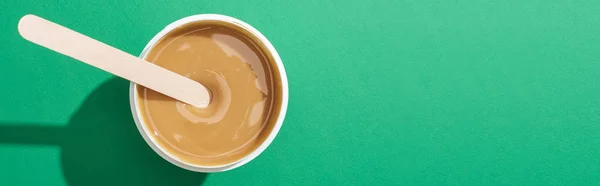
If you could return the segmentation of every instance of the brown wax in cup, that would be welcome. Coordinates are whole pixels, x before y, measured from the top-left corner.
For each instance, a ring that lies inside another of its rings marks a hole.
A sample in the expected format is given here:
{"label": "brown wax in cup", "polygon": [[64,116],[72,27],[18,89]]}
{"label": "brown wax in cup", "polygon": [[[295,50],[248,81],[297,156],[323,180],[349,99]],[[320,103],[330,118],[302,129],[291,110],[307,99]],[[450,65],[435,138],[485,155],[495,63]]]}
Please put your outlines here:
{"label": "brown wax in cup", "polygon": [[149,51],[146,60],[201,83],[210,90],[212,98],[208,108],[196,108],[178,101],[147,88],[138,85],[139,108],[145,125],[154,141],[168,153],[187,163],[202,166],[216,166],[229,164],[242,159],[260,146],[273,129],[281,107],[281,81],[274,59],[263,43],[249,32],[237,25],[220,21],[201,21],[184,25],[172,31],[165,36]]}

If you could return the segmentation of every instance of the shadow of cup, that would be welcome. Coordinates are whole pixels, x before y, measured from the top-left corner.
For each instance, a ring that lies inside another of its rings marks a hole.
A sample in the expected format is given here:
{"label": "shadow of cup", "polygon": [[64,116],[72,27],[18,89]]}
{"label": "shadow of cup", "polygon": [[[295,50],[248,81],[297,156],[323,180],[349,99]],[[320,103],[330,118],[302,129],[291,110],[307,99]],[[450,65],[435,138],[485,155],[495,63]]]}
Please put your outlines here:
{"label": "shadow of cup", "polygon": [[73,116],[66,127],[49,127],[30,124],[0,123],[0,144],[39,145],[57,145],[61,147],[61,163],[64,177],[69,185],[143,185],[147,186],[162,185],[201,185],[208,174],[188,171],[175,166],[160,157],[148,146],[139,133],[133,120],[129,105],[128,88],[129,82],[118,78],[114,78],[104,83],[91,94]]}

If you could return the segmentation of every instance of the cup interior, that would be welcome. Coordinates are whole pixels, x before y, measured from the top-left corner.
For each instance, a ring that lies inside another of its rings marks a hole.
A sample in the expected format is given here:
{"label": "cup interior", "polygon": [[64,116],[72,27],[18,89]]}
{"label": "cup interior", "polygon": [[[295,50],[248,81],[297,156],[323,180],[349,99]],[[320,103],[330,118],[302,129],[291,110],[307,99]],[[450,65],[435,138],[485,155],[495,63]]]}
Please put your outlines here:
{"label": "cup interior", "polygon": [[257,30],[248,24],[240,20],[227,16],[215,14],[200,14],[183,18],[172,23],[167,26],[161,31],[153,37],[143,50],[139,57],[145,59],[150,50],[165,36],[170,32],[180,26],[196,22],[205,21],[220,21],[233,24],[240,27],[257,38],[264,46],[274,61],[270,64],[273,69],[273,76],[277,76],[281,87],[281,100],[279,110],[275,124],[269,134],[260,146],[243,158],[231,163],[217,166],[205,166],[188,163],[171,154],[162,147],[156,141],[150,134],[142,118],[141,109],[138,108],[139,104],[138,91],[137,84],[133,83],[130,84],[130,104],[134,120],[140,133],[151,148],[164,159],[175,165],[188,170],[199,172],[218,172],[230,170],[242,166],[255,158],[267,148],[277,135],[280,129],[286,114],[288,101],[288,87],[287,76],[281,60],[277,52],[268,39]]}

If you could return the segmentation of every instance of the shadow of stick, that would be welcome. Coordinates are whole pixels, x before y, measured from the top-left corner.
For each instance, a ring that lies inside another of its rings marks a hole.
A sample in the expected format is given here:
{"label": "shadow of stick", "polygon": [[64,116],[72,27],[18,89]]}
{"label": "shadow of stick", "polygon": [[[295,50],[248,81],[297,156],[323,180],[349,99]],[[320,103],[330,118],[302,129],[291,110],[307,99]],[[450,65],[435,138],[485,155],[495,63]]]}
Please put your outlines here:
{"label": "shadow of stick", "polygon": [[47,127],[42,125],[18,123],[0,123],[0,144],[45,145],[56,145],[61,147],[61,163],[64,177],[69,185],[143,185],[147,186],[170,185],[201,185],[206,178],[207,174],[188,171],[177,167],[160,158],[145,142],[140,135],[132,118],[129,106],[128,86],[129,82],[121,79],[114,78],[103,84],[92,93],[73,116],[66,127]]}

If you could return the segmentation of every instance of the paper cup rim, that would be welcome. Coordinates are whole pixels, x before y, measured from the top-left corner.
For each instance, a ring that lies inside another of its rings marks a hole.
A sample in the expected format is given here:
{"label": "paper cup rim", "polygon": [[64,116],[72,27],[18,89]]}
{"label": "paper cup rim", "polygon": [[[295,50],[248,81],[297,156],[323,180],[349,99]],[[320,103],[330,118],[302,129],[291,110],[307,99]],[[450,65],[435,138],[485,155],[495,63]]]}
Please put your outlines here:
{"label": "paper cup rim", "polygon": [[182,18],[168,25],[153,37],[144,48],[139,57],[143,59],[146,57],[150,49],[161,39],[167,34],[178,27],[190,23],[200,21],[222,21],[234,24],[241,27],[252,34],[263,43],[272,56],[275,61],[275,65],[278,70],[281,81],[281,108],[277,119],[275,125],[269,135],[261,145],[247,156],[233,163],[217,166],[203,166],[191,164],[181,160],[167,151],[158,144],[153,137],[151,137],[143,120],[140,109],[138,109],[137,89],[135,83],[130,83],[130,104],[133,117],[137,127],[140,133],[149,146],[164,159],[177,166],[189,170],[199,172],[220,172],[234,169],[248,163],[262,153],[272,142],[278,133],[283,123],[286,114],[288,102],[288,83],[285,69],[279,55],[276,50],[267,38],[255,28],[244,22],[235,18],[228,16],[216,14],[198,14]]}

